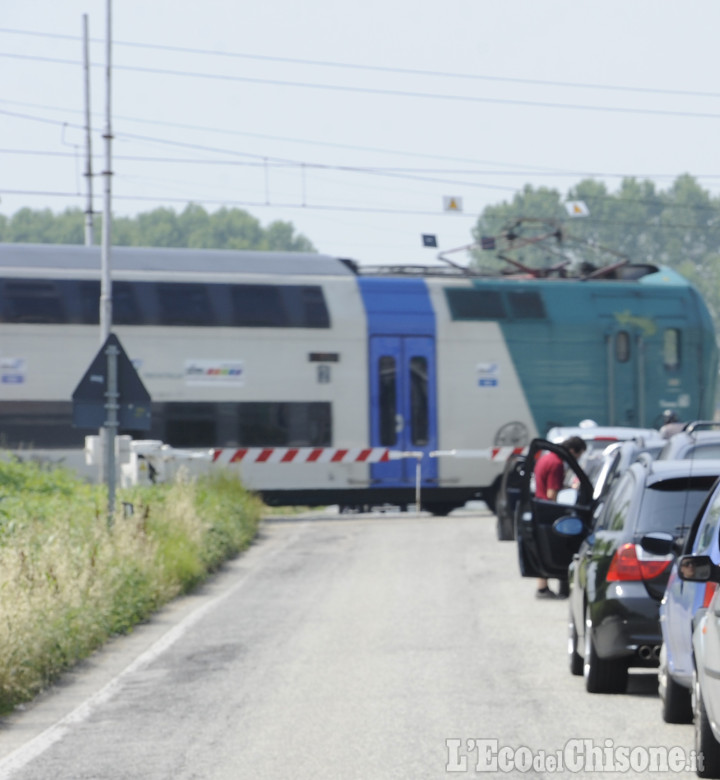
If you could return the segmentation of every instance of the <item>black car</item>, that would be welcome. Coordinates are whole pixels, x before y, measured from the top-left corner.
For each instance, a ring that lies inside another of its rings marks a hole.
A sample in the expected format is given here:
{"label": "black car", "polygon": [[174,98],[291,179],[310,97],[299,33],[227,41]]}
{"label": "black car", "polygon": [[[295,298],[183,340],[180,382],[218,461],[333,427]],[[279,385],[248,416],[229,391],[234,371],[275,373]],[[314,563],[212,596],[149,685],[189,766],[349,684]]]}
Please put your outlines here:
{"label": "black car", "polygon": [[[657,667],[661,641],[659,609],[674,556],[651,554],[653,533],[681,537],[689,527],[720,472],[720,461],[655,461],[648,455],[631,464],[604,498],[593,498],[593,486],[574,458],[561,447],[542,439],[531,443],[516,512],[519,562],[522,576],[566,579],[570,580],[568,653],[571,673],[584,676],[587,691],[613,693],[625,691],[630,667]],[[575,503],[569,505],[535,498],[533,488],[533,466],[546,450],[556,453],[575,476],[578,491],[569,492]]]}

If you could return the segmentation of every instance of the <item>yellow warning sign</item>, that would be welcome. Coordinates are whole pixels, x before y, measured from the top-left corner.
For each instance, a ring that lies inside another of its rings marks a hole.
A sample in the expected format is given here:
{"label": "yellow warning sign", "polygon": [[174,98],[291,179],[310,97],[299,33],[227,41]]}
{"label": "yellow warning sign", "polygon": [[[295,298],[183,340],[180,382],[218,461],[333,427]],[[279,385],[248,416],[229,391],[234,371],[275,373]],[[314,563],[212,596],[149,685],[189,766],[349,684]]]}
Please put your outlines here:
{"label": "yellow warning sign", "polygon": [[462,198],[454,196],[445,196],[443,199],[443,207],[445,211],[462,212],[463,208],[462,202]]}

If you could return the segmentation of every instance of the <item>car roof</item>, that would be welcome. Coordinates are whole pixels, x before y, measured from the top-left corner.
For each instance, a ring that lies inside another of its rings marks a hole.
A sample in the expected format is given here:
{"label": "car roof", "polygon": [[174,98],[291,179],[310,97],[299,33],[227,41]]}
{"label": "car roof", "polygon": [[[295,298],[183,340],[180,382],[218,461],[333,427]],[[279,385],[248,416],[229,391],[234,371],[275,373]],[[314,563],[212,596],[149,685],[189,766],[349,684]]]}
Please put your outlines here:
{"label": "car roof", "polygon": [[578,436],[586,441],[603,441],[608,443],[633,439],[656,439],[660,437],[659,431],[653,428],[646,428],[619,426],[557,426],[550,429],[545,437],[550,442],[559,443],[573,436]]}
{"label": "car roof", "polygon": [[661,455],[662,460],[675,458],[677,453],[681,453],[686,449],[709,444],[720,444],[720,430],[694,429],[689,429],[675,433],[668,439]]}
{"label": "car roof", "polygon": [[647,483],[652,484],[665,480],[687,477],[720,477],[720,459],[693,460],[689,459],[667,460],[649,460],[643,461],[637,461],[631,465],[631,468],[647,470]]}

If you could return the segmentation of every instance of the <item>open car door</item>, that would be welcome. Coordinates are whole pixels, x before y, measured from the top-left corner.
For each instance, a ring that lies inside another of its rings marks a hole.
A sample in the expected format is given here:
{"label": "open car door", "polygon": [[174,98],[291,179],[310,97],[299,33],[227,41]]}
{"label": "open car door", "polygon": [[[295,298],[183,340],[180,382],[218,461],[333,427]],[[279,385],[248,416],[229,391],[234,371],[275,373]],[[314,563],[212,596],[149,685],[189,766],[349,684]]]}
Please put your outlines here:
{"label": "open car door", "polygon": [[[594,507],[593,486],[575,458],[563,447],[543,439],[535,439],[531,443],[525,463],[515,515],[519,562],[522,576],[567,579],[569,565],[583,540],[590,532]],[[552,452],[559,456],[566,466],[566,485],[572,483],[574,489],[561,491],[558,502],[535,497],[533,471],[538,459],[548,452]]]}

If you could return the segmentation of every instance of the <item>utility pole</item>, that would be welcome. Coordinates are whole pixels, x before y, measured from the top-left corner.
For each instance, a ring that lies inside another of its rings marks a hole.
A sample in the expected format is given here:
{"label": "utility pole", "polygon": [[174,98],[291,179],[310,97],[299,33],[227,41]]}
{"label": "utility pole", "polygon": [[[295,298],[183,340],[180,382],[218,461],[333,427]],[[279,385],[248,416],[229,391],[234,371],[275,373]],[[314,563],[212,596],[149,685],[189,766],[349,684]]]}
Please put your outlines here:
{"label": "utility pole", "polygon": [[[111,229],[112,157],[111,150],[112,134],[111,111],[111,52],[112,30],[111,0],[107,0],[106,61],[106,119],[104,136],[105,144],[104,200],[102,231],[100,311],[101,344],[105,344],[112,330],[112,288],[110,256],[111,252]],[[116,473],[115,454],[115,444],[118,425],[118,399],[117,350],[111,346],[107,350],[106,422],[104,427],[105,463],[105,474],[108,490],[108,522],[112,523],[115,506]]]}
{"label": "utility pole", "polygon": [[85,175],[87,183],[87,203],[85,213],[85,246],[92,246],[94,242],[93,207],[92,153],[91,138],[90,78],[89,45],[88,14],[83,14],[83,34],[85,105],[86,155],[86,170]]}

